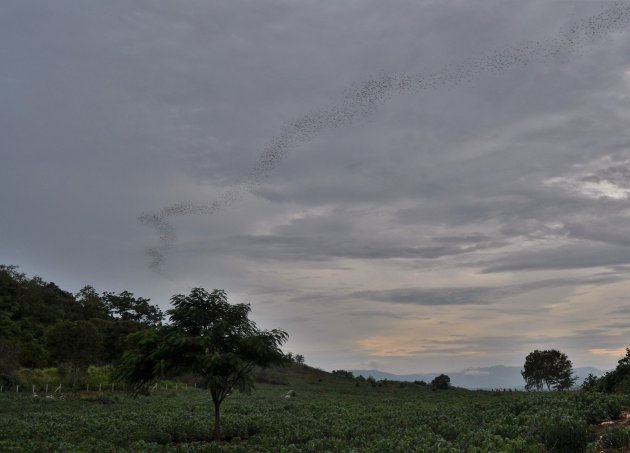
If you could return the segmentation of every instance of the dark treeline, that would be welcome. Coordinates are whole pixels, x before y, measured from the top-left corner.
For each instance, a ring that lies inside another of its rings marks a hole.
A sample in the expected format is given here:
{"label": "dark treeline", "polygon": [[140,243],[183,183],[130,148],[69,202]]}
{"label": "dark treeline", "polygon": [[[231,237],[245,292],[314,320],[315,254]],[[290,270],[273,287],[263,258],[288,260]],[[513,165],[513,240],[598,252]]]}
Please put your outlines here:
{"label": "dark treeline", "polygon": [[85,286],[75,295],[61,289],[54,283],[45,281],[38,276],[28,277],[13,266],[0,265],[0,382],[11,383],[14,371],[20,368],[40,368],[64,364],[75,377],[89,365],[117,365],[124,351],[126,338],[129,334],[161,325],[165,316],[157,306],[151,305],[149,300],[125,291],[118,293],[108,292],[98,293],[92,286]]}

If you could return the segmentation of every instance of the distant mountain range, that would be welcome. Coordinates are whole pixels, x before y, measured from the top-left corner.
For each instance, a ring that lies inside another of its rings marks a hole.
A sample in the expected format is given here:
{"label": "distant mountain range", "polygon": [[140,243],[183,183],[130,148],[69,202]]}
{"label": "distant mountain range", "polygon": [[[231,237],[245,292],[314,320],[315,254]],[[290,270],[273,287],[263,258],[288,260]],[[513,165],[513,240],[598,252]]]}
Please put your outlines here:
{"label": "distant mountain range", "polygon": [[[458,372],[446,373],[450,378],[453,386],[471,389],[524,389],[524,381],[521,375],[521,367],[497,365],[496,366],[477,368],[471,368]],[[351,370],[355,376],[372,377],[377,380],[381,380],[386,379],[400,381],[424,381],[428,383],[441,373],[398,375],[377,370]],[[590,374],[597,376],[602,376],[605,372],[596,368],[588,367],[574,368],[575,375],[578,379],[575,385],[580,385],[584,379]]]}

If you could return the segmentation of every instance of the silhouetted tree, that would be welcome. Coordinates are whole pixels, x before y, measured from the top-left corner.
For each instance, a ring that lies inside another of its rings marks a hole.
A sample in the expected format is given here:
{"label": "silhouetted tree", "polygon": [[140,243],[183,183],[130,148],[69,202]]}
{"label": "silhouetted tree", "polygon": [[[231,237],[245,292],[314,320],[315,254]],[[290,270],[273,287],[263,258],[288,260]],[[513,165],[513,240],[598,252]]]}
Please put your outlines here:
{"label": "silhouetted tree", "polygon": [[626,348],[626,355],[618,361],[617,367],[613,370],[607,373],[601,378],[601,390],[608,393],[630,393],[630,348]]}
{"label": "silhouetted tree", "polygon": [[75,298],[81,309],[81,317],[83,320],[98,319],[108,319],[109,314],[104,302],[93,287],[89,285],[85,285],[76,295]]}
{"label": "silhouetted tree", "polygon": [[546,384],[547,390],[551,390],[552,386],[555,390],[564,390],[569,388],[575,383],[576,379],[573,375],[572,363],[565,354],[556,349],[542,351],[536,350],[527,355],[524,366],[521,374],[526,382],[526,389],[541,391]]}
{"label": "silhouetted tree", "polygon": [[581,386],[581,389],[588,392],[596,392],[602,390],[602,385],[603,379],[598,377],[591,373],[584,379],[584,380]]}
{"label": "silhouetted tree", "polygon": [[135,297],[132,292],[124,291],[117,294],[110,292],[103,293],[102,298],[105,306],[112,317],[127,321],[131,321],[142,324],[148,327],[153,327],[160,326],[164,316],[161,310],[157,306],[149,304],[150,300],[140,297]]}
{"label": "silhouetted tree", "polygon": [[351,371],[343,370],[334,370],[333,369],[332,374],[337,376],[340,377],[354,379],[354,376],[352,372]]}
{"label": "silhouetted tree", "polygon": [[440,374],[440,375],[436,377],[432,380],[431,384],[434,388],[442,390],[448,389],[450,386],[450,377],[444,374]]}
{"label": "silhouetted tree", "polygon": [[257,328],[254,322],[247,318],[252,308],[247,304],[228,304],[225,291],[215,290],[210,293],[201,288],[194,288],[189,295],[176,295],[171,298],[173,308],[167,312],[170,316],[171,325],[147,330],[130,335],[128,349],[123,358],[118,377],[132,384],[136,393],[145,389],[147,385],[162,373],[190,371],[202,377],[209,390],[214,406],[214,438],[221,440],[220,407],[227,395],[235,389],[250,391],[254,385],[253,371],[256,366],[264,368],[276,363],[283,363],[286,359],[280,347],[288,337],[286,332],[279,330],[264,331]]}

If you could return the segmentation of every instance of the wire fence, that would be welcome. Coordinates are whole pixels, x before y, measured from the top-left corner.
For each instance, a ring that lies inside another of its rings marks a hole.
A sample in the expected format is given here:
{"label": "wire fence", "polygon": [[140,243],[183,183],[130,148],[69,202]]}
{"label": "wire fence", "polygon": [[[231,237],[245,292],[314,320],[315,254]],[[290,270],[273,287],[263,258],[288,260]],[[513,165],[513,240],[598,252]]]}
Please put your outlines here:
{"label": "wire fence", "polygon": [[[0,393],[10,392],[11,393],[30,393],[38,396],[42,394],[46,396],[60,394],[63,392],[113,392],[124,392],[128,388],[123,384],[110,383],[94,385],[87,384],[79,386],[65,385],[60,383],[51,385],[50,384],[10,385],[0,385]],[[152,391],[167,390],[176,391],[202,388],[196,384],[178,383],[162,383],[157,382],[147,388]]]}

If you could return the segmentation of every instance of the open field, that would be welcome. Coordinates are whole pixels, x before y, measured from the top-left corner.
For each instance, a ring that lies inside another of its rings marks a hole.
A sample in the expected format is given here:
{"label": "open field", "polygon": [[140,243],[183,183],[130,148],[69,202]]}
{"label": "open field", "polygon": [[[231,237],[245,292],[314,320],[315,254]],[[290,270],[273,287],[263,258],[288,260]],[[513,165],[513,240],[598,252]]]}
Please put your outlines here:
{"label": "open field", "polygon": [[[279,452],[302,451],[358,451],[377,452],[400,451],[453,452],[505,451],[509,452],[580,451],[598,451],[595,441],[603,434],[610,445],[623,444],[628,434],[623,427],[606,432],[595,426],[604,420],[615,418],[630,402],[627,398],[596,394],[560,393],[480,392],[457,390],[434,391],[412,383],[392,383],[374,387],[304,367],[287,374],[273,374],[267,378],[285,380],[289,385],[260,384],[251,395],[233,394],[223,405],[223,431],[225,440],[220,444],[212,442],[211,400],[203,390],[156,391],[153,395],[133,399],[121,393],[90,393],[66,394],[64,399],[35,398],[28,394],[0,393],[0,451],[209,451],[268,451]],[[292,388],[297,396],[288,400],[283,396]]]}

